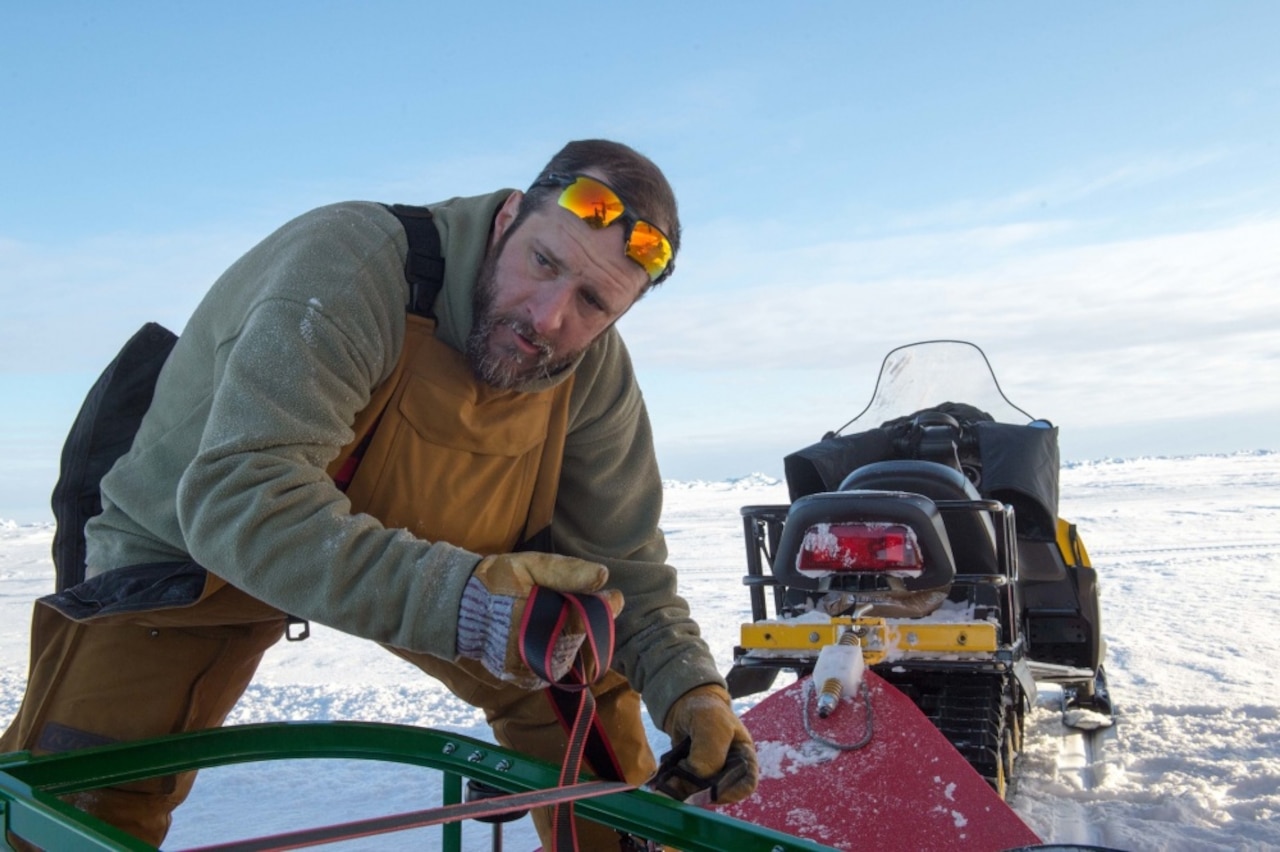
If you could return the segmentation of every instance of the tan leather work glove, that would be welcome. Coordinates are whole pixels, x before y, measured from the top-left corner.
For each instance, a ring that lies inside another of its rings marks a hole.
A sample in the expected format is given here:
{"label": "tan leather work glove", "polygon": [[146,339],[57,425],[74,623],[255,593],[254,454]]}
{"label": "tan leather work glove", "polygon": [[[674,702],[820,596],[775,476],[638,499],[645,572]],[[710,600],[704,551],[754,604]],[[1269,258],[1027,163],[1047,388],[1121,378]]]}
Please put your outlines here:
{"label": "tan leather work glove", "polygon": [[[536,552],[521,552],[485,557],[477,566],[468,582],[459,605],[458,652],[460,656],[478,660],[495,676],[528,689],[544,688],[548,684],[536,676],[520,658],[519,633],[527,599],[534,585],[565,593],[599,593],[605,597],[614,618],[621,612],[624,601],[620,590],[602,590],[608,579],[608,569],[602,565],[572,557]],[[557,681],[566,674],[585,637],[585,628],[575,613],[556,644],[551,673]]]}
{"label": "tan leather work glove", "polygon": [[676,749],[672,756],[683,754],[683,742],[688,739],[687,754],[664,773],[656,789],[683,802],[703,790],[708,802],[731,803],[747,798],[758,784],[758,766],[754,744],[750,734],[732,709],[730,697],[725,689],[715,684],[707,684],[689,691],[678,699],[668,712],[664,727]]}

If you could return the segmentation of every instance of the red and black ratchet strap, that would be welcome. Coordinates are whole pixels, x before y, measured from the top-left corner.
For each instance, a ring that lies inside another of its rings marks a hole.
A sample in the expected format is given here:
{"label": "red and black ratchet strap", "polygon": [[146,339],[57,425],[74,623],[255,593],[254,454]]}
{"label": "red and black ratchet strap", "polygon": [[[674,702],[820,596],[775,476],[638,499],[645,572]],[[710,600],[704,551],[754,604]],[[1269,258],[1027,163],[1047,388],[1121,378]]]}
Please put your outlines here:
{"label": "red and black ratchet strap", "polygon": [[[559,780],[562,787],[578,784],[584,756],[598,776],[608,781],[621,782],[625,780],[618,761],[595,712],[595,699],[589,687],[609,669],[614,649],[614,623],[608,603],[599,595],[562,593],[535,586],[527,600],[520,635],[520,651],[525,664],[551,686],[545,691],[568,735],[568,743]],[[557,681],[551,675],[558,640],[566,633],[571,617],[576,612],[585,631],[584,640],[566,675]],[[554,852],[578,849],[572,800],[555,806],[552,823]]]}

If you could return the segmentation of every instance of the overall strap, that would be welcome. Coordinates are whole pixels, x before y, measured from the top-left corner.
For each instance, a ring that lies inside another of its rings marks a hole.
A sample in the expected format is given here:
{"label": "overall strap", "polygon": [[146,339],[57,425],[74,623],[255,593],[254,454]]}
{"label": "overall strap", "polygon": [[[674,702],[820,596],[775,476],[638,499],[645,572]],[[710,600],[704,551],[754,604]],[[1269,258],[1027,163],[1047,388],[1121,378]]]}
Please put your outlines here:
{"label": "overall strap", "polygon": [[383,205],[401,222],[408,240],[408,250],[405,266],[405,274],[410,293],[406,311],[434,320],[433,303],[443,286],[445,267],[441,240],[430,210],[426,207],[397,204]]}

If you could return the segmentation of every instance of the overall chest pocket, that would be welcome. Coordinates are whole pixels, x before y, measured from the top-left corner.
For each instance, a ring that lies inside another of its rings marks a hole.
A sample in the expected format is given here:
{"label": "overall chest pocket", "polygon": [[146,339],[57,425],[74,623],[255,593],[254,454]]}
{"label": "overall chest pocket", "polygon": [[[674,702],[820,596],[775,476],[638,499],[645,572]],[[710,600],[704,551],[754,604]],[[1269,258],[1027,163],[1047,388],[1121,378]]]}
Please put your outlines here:
{"label": "overall chest pocket", "polygon": [[408,369],[404,373],[348,492],[354,510],[371,513],[387,527],[407,529],[416,536],[430,541],[444,541],[481,554],[510,551],[524,534],[552,411],[552,394],[496,391],[475,381],[461,356],[434,340],[430,370]]}

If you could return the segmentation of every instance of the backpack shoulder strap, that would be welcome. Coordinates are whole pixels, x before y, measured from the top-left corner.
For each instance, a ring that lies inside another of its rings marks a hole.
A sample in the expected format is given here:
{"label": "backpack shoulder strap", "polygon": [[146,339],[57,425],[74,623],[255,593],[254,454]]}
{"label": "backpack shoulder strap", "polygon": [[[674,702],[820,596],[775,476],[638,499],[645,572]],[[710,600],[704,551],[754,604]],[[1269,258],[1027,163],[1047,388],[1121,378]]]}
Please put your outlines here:
{"label": "backpack shoulder strap", "polygon": [[405,276],[409,285],[410,297],[407,306],[408,312],[428,318],[435,319],[433,308],[434,302],[443,285],[445,266],[440,236],[429,209],[421,206],[394,204],[384,206],[398,218],[405,230],[409,247],[405,265]]}

